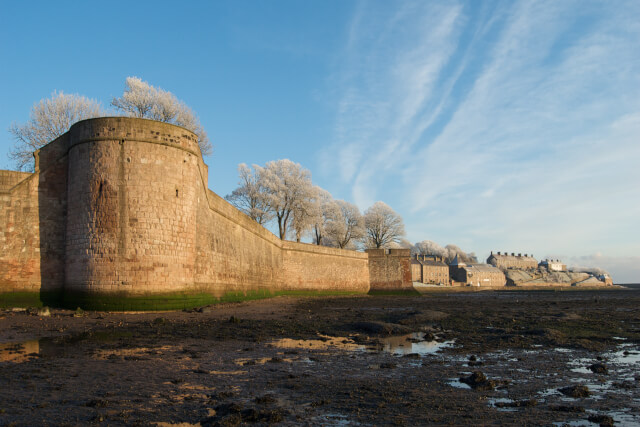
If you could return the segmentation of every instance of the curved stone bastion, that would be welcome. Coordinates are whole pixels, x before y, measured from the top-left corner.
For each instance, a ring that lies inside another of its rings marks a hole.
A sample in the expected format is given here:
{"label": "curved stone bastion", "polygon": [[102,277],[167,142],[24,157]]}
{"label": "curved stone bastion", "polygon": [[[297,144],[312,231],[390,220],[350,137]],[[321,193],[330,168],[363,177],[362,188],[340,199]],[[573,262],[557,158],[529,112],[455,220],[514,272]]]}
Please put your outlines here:
{"label": "curved stone bastion", "polygon": [[282,241],[207,188],[207,168],[202,159],[195,134],[179,126],[143,119],[104,116],[75,123],[68,132],[37,151],[35,173],[0,171],[0,292],[6,298],[39,300],[45,304],[96,309],[154,309],[185,308],[222,300],[242,299],[285,293],[364,293],[370,288],[369,261],[367,253]]}

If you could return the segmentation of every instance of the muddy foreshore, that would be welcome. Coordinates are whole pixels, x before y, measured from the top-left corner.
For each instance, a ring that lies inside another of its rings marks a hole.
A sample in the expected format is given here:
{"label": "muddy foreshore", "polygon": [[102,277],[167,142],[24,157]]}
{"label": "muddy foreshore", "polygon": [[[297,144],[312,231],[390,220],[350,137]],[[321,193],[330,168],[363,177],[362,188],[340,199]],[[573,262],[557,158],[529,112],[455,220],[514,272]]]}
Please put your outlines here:
{"label": "muddy foreshore", "polygon": [[183,425],[537,425],[627,425],[640,424],[640,290],[572,290],[425,294],[420,296],[371,296],[296,298],[286,297],[208,307],[187,312],[145,313],[81,313],[53,309],[48,317],[34,312],[0,310],[0,425],[165,425],[187,423]]}

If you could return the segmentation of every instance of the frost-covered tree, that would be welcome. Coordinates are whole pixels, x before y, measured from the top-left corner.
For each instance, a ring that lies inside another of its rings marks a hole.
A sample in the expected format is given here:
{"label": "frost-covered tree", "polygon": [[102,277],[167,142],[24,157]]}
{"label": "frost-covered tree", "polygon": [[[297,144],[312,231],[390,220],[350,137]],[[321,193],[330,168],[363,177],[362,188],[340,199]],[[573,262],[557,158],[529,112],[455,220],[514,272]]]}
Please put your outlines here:
{"label": "frost-covered tree", "polygon": [[301,197],[298,202],[294,204],[291,214],[289,225],[290,230],[294,233],[296,241],[300,242],[305,233],[312,230],[315,224],[319,222],[319,218],[322,216],[322,212],[319,197],[321,188],[313,185],[309,190],[305,197]]}
{"label": "frost-covered tree", "polygon": [[429,240],[424,240],[413,245],[412,250],[413,254],[426,255],[430,255],[441,256],[445,259],[448,255],[448,251],[437,243]]}
{"label": "frost-covered tree", "polygon": [[446,258],[447,262],[451,262],[457,255],[459,261],[466,263],[477,263],[477,258],[473,252],[469,253],[464,252],[462,249],[457,246],[452,244],[445,245],[445,249],[447,252]]}
{"label": "frost-covered tree", "polygon": [[111,105],[131,117],[145,118],[175,124],[186,128],[198,135],[198,144],[203,155],[208,155],[212,153],[212,146],[195,113],[185,104],[176,98],[172,93],[151,85],[137,77],[127,77],[125,81],[125,90],[121,97],[112,99]]}
{"label": "frost-covered tree", "polygon": [[273,217],[270,207],[267,192],[260,174],[263,168],[253,164],[253,170],[243,163],[238,166],[239,178],[240,176],[239,186],[230,194],[225,197],[225,199],[258,223],[263,225],[270,221]]}
{"label": "frost-covered tree", "polygon": [[60,136],[68,131],[71,125],[80,120],[97,117],[104,115],[100,105],[97,101],[85,97],[77,94],[66,94],[54,91],[51,98],[41,100],[32,107],[29,120],[23,125],[15,123],[10,126],[9,131],[15,139],[15,144],[9,155],[19,170],[34,170],[33,152]]}
{"label": "frost-covered tree", "polygon": [[328,241],[337,247],[342,248],[348,247],[349,243],[361,240],[365,235],[364,220],[357,206],[343,200],[334,201],[335,206],[329,213],[330,217],[325,228]]}
{"label": "frost-covered tree", "polygon": [[413,245],[410,241],[405,238],[400,238],[397,242],[392,243],[388,246],[391,248],[400,249],[412,249]]}
{"label": "frost-covered tree", "polygon": [[339,208],[338,207],[330,193],[324,189],[320,189],[317,199],[317,203],[319,204],[320,214],[315,218],[315,222],[313,225],[313,242],[317,245],[326,245],[326,229],[329,222],[335,215],[335,211]]}
{"label": "frost-covered tree", "polygon": [[310,199],[315,198],[316,190],[311,181],[311,174],[299,164],[293,162],[287,159],[268,162],[261,173],[262,185],[265,187],[271,209],[278,225],[279,237],[285,241],[290,225],[290,221],[295,214],[293,212]]}
{"label": "frost-covered tree", "polygon": [[461,248],[453,244],[449,244],[444,247],[440,246],[438,243],[428,240],[424,240],[413,245],[411,249],[413,254],[442,256],[445,262],[450,263],[457,255],[459,262],[470,263],[477,263],[477,256],[472,252],[468,253],[464,252]]}
{"label": "frost-covered tree", "polygon": [[405,234],[403,219],[393,209],[383,202],[379,201],[365,211],[364,218],[365,227],[366,231],[365,244],[368,248],[383,248],[387,247],[393,243],[398,243]]}

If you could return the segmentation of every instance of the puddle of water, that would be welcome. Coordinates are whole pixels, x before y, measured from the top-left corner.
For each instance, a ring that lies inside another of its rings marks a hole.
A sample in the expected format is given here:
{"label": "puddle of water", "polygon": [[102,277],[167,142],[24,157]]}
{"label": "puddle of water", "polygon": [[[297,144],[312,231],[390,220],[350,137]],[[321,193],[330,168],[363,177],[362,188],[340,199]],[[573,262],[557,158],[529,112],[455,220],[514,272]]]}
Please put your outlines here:
{"label": "puddle of water", "polygon": [[320,336],[322,339],[310,340],[298,340],[286,338],[271,342],[272,345],[281,348],[322,350],[335,349],[349,351],[376,351],[380,350],[397,355],[402,355],[414,353],[422,355],[435,353],[444,348],[451,347],[455,341],[436,342],[438,341],[424,341],[425,334],[423,331],[406,335],[382,338],[377,339],[381,346],[372,348],[364,345],[355,343],[350,337],[340,337]]}
{"label": "puddle of water", "polygon": [[142,347],[118,349],[102,349],[98,350],[93,354],[93,358],[98,359],[108,359],[116,357],[131,358],[143,358],[150,355],[152,357],[156,355],[161,351],[166,352],[173,348],[169,346],[163,346],[161,347],[156,347],[152,348]]}
{"label": "puddle of water", "polygon": [[5,362],[20,363],[25,362],[31,359],[40,352],[40,344],[38,340],[32,340],[23,342],[0,344],[0,362]]}
{"label": "puddle of water", "polygon": [[633,410],[630,408],[625,408],[619,411],[615,411],[607,412],[606,414],[612,417],[617,424],[627,426],[636,426],[640,425],[640,415],[630,412]]}
{"label": "puddle of water", "polygon": [[311,340],[298,340],[286,338],[271,342],[272,345],[280,348],[291,349],[303,349],[320,350],[337,349],[349,351],[353,351],[364,350],[364,346],[356,343],[348,337],[333,337],[321,335],[321,339]]}
{"label": "puddle of water", "polygon": [[[72,354],[78,351],[78,347],[73,343],[59,343],[50,338],[40,338],[42,339],[0,344],[0,362],[21,363],[29,361],[38,356],[55,357],[63,357],[68,354]],[[129,358],[142,358],[157,355],[159,351],[164,351],[171,350],[172,346],[164,346],[155,348],[139,347],[131,348],[103,349],[97,350],[91,356],[96,359],[108,359],[116,357]]]}
{"label": "puddle of water", "polygon": [[585,420],[571,420],[573,421],[569,421],[555,422],[551,424],[559,427],[564,426],[579,427],[583,427],[598,426],[598,424],[590,422],[591,421]]}
{"label": "puddle of water", "polygon": [[586,367],[579,367],[575,368],[572,368],[571,371],[572,372],[586,374],[592,374],[592,371]]}
{"label": "puddle of water", "polygon": [[29,361],[38,356],[63,356],[67,350],[65,345],[56,343],[50,338],[42,338],[38,340],[31,340],[0,344],[0,362],[21,363]]}
{"label": "puddle of water", "polygon": [[[234,363],[241,366],[262,365],[270,362],[275,363],[290,363],[294,362],[294,358],[285,358],[275,357],[277,358],[269,357],[265,357],[263,358],[240,358],[235,360]],[[311,360],[307,358],[302,358],[301,361],[307,361],[311,362]]]}
{"label": "puddle of water", "polygon": [[458,378],[454,378],[447,382],[447,384],[455,388],[464,389],[472,389],[470,388],[472,387],[467,384],[461,382]]}
{"label": "puddle of water", "polygon": [[317,423],[324,426],[345,426],[353,424],[347,417],[341,414],[333,413],[326,413],[319,416],[313,417],[312,420]]}
{"label": "puddle of water", "polygon": [[242,375],[247,373],[247,371],[240,370],[232,371],[227,371],[213,370],[208,372],[208,373],[214,375]]}
{"label": "puddle of water", "polygon": [[510,404],[514,402],[512,399],[506,398],[489,398],[488,401],[489,405],[502,412],[516,412],[518,408],[514,407],[505,406],[501,407],[500,405],[496,406],[496,404],[504,403],[505,404]]}
{"label": "puddle of water", "polygon": [[417,354],[423,355],[435,353],[444,348],[450,347],[454,344],[454,340],[441,342],[433,341],[424,341],[425,334],[421,332],[420,332],[402,336],[390,337],[380,339],[382,346],[382,350],[396,355]]}
{"label": "puddle of water", "polygon": [[559,392],[557,388],[549,388],[541,391],[536,394],[541,397],[558,396],[565,396]]}
{"label": "puddle of water", "polygon": [[608,358],[610,363],[621,364],[636,364],[640,362],[640,352],[629,350],[624,349],[611,353],[607,353],[606,357]]}

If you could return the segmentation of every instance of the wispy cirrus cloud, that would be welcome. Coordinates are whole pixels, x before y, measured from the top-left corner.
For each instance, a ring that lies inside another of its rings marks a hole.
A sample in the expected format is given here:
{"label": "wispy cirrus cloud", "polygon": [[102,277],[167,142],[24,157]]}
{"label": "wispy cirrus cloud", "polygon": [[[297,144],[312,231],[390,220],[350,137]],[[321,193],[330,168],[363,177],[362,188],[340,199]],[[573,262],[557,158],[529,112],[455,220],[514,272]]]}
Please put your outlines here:
{"label": "wispy cirrus cloud", "polygon": [[429,239],[459,243],[480,253],[495,248],[544,252],[557,251],[569,254],[604,251],[611,255],[640,253],[639,239],[629,237],[640,214],[640,88],[640,22],[640,3],[616,1],[616,7],[598,2],[524,2],[462,3],[404,2],[384,10],[361,7],[354,19],[337,84],[340,92],[334,144],[324,151],[325,167],[333,171],[343,185],[352,185],[354,200],[363,208],[383,198],[404,215],[411,240]]}

